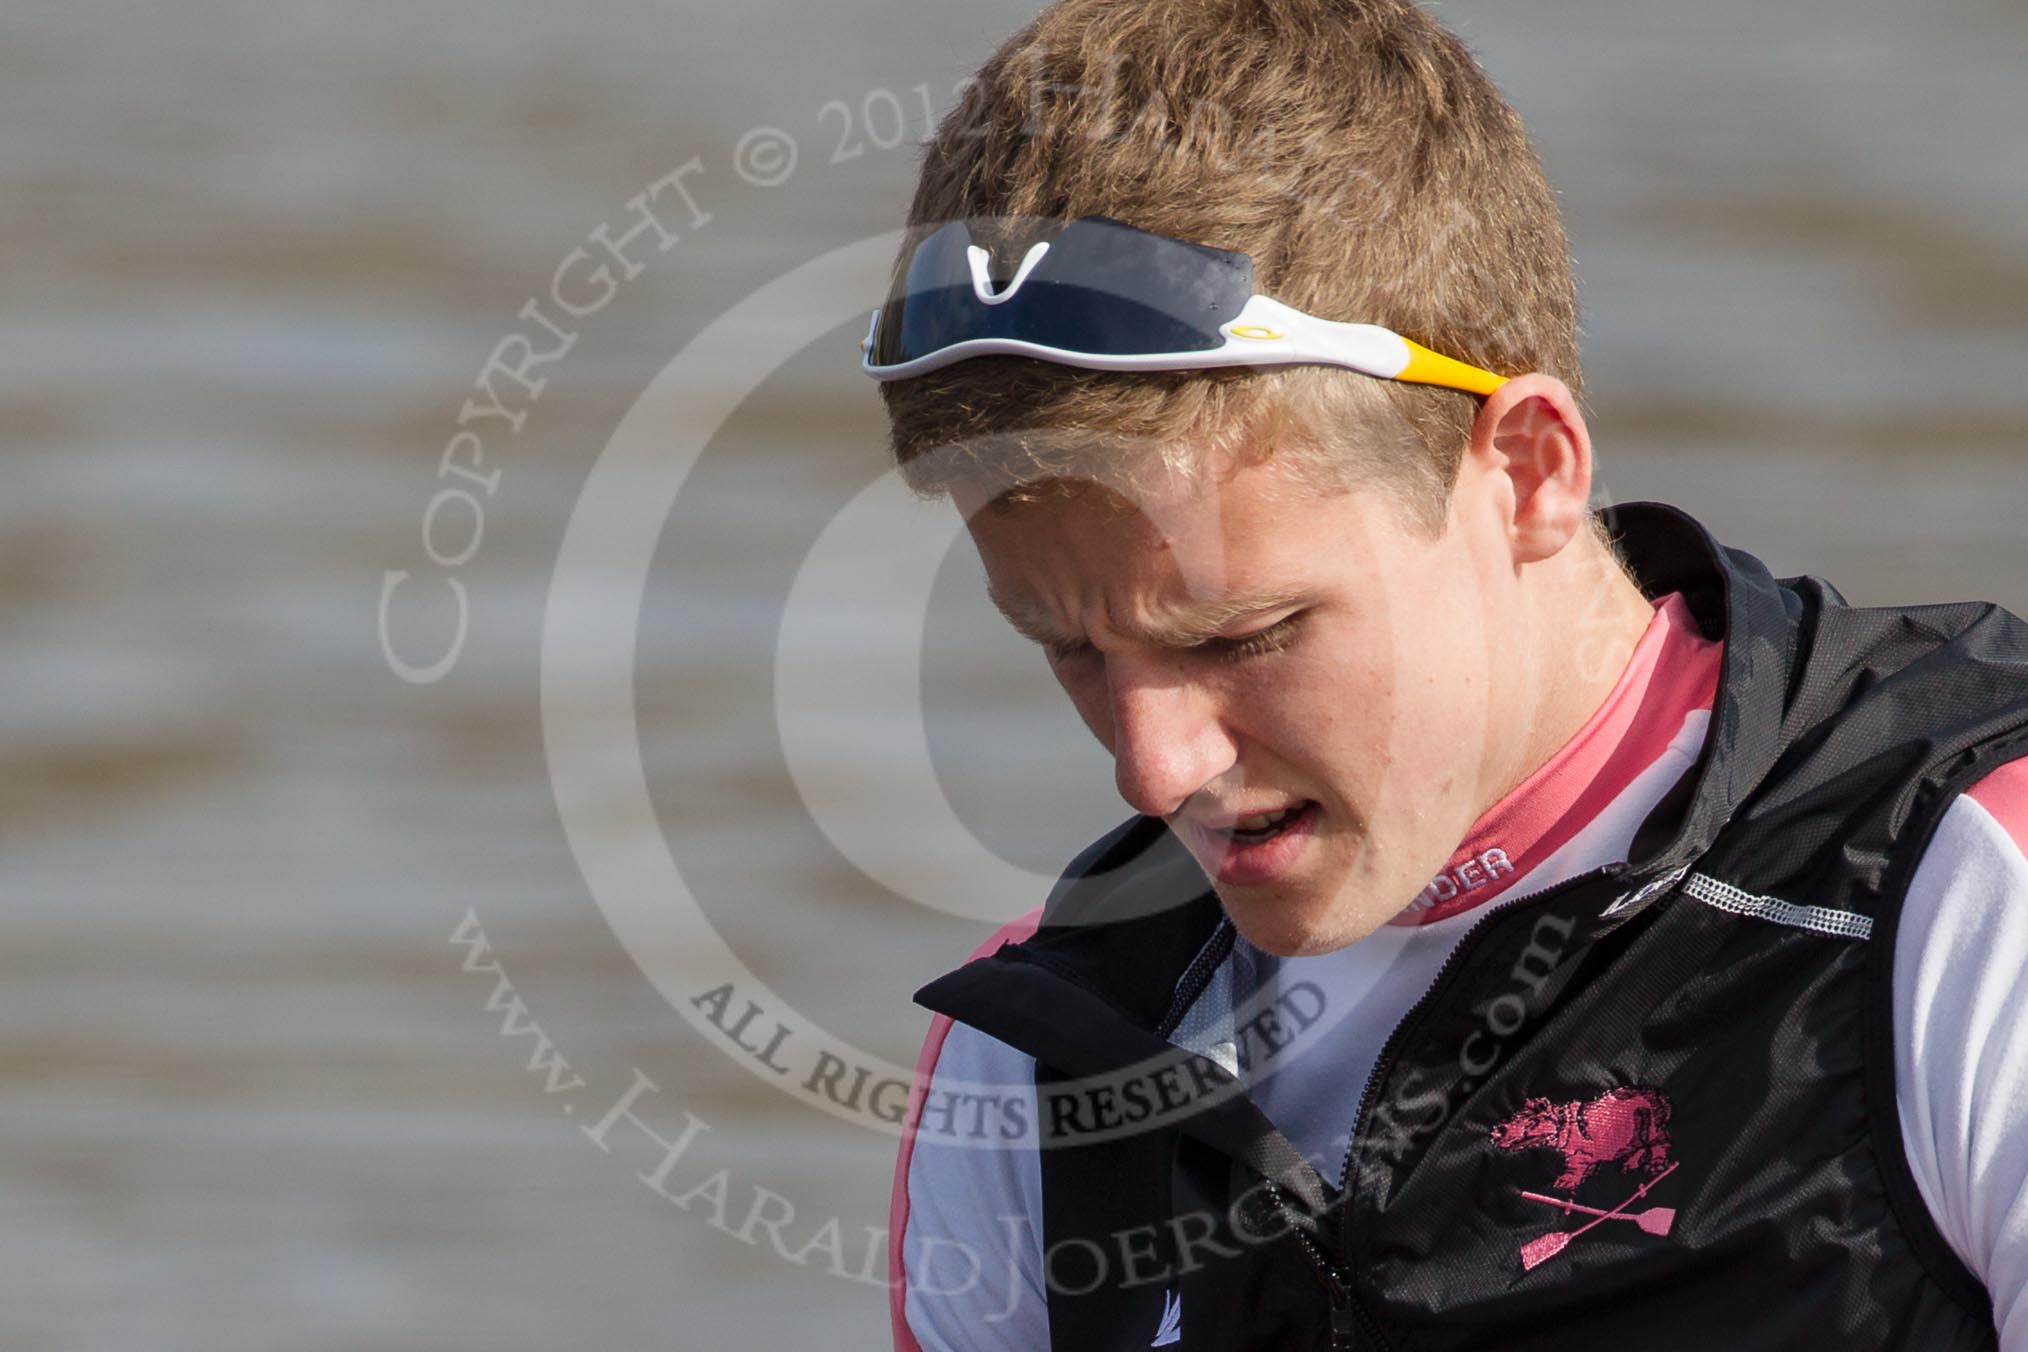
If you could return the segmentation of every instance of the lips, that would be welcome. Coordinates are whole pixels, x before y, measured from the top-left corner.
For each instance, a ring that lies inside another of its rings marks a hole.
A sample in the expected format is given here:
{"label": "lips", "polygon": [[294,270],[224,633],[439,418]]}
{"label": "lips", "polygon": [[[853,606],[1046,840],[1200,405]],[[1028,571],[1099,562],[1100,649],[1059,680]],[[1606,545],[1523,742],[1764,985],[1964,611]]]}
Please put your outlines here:
{"label": "lips", "polygon": [[1276,806],[1252,810],[1246,813],[1224,814],[1212,819],[1199,819],[1197,824],[1207,831],[1228,834],[1236,830],[1256,830],[1274,823],[1304,806],[1309,800],[1294,800]]}
{"label": "lips", "polygon": [[1294,804],[1271,813],[1253,815],[1240,818],[1229,830],[1235,837],[1245,839],[1261,837],[1287,822],[1293,815],[1301,810],[1302,804]]}
{"label": "lips", "polygon": [[[1274,881],[1289,872],[1302,857],[1315,830],[1320,808],[1314,800],[1305,800],[1265,813],[1253,813],[1223,818],[1224,825],[1192,823],[1200,860],[1217,881],[1235,886],[1252,886]],[[1247,831],[1245,823],[1261,823],[1256,831]]]}

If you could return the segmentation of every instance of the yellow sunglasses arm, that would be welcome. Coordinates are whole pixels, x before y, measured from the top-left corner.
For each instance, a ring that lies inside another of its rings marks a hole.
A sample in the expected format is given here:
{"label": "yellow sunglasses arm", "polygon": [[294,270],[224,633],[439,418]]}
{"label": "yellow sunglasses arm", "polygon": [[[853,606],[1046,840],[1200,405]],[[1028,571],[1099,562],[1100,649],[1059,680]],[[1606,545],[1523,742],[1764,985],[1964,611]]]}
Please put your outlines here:
{"label": "yellow sunglasses arm", "polygon": [[1426,384],[1461,390],[1482,396],[1490,395],[1507,382],[1507,378],[1432,351],[1403,338],[1409,353],[1409,364],[1394,378],[1399,381]]}

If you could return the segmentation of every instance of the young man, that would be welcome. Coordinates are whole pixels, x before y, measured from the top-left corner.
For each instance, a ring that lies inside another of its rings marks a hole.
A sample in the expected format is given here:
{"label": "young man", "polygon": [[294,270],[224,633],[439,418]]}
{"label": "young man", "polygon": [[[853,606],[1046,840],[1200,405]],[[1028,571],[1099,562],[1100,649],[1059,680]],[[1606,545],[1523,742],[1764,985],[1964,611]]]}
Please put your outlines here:
{"label": "young man", "polygon": [[1644,505],[1590,518],[1592,448],[1579,406],[1574,287],[1554,200],[1516,117],[1456,41],[1406,0],[1062,0],[993,57],[929,149],[893,291],[867,338],[905,475],[963,510],[998,606],[1045,650],[1137,815],[1079,856],[1045,905],[918,996],[936,1012],[900,1160],[893,1222],[896,1344],[903,1348],[1797,1348],[2028,1348],[2028,1040],[2016,987],[2028,933],[2028,626],[1989,606],[1860,611],[1816,579],[1779,581],[1672,509]]}

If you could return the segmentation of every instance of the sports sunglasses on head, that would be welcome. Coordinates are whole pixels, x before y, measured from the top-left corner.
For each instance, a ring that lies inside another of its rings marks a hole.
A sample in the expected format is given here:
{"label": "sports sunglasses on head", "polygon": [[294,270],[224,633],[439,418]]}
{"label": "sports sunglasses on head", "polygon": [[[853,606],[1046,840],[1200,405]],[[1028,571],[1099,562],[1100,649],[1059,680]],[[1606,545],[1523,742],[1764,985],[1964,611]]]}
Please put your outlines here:
{"label": "sports sunglasses on head", "polygon": [[1155,371],[1323,363],[1379,377],[1490,395],[1507,378],[1430,351],[1381,326],[1323,320],[1254,292],[1251,259],[1245,254],[1179,241],[1094,214],[1071,222],[1051,239],[1033,243],[1003,286],[990,276],[991,254],[973,242],[965,223],[953,220],[922,240],[911,255],[899,293],[875,313],[862,347],[862,370],[881,381],[915,377],[971,357],[1011,354],[1096,370]]}

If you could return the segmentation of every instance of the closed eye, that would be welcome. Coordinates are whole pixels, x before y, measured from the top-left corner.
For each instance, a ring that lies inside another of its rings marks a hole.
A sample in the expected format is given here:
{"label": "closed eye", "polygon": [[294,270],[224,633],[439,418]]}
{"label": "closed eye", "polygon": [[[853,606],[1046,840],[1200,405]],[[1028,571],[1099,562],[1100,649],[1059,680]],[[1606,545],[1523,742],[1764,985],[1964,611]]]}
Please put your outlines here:
{"label": "closed eye", "polygon": [[[1256,633],[1234,638],[1214,638],[1196,646],[1192,651],[1202,652],[1222,661],[1239,661],[1280,651],[1286,648],[1293,639],[1302,612],[1297,612]],[[1053,662],[1066,663],[1092,655],[1096,650],[1083,640],[1069,643],[1045,644],[1045,651]]]}
{"label": "closed eye", "polygon": [[1205,647],[1226,660],[1236,661],[1280,651],[1286,648],[1293,639],[1301,611],[1258,632],[1238,638],[1212,640]]}

